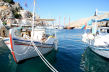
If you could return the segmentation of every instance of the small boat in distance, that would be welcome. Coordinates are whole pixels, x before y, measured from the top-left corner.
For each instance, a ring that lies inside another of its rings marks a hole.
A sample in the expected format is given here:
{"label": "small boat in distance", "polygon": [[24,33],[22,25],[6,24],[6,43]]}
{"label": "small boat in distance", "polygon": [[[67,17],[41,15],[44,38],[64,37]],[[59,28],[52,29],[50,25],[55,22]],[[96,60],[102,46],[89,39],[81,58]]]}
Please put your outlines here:
{"label": "small boat in distance", "polygon": [[[70,16],[69,17],[69,25],[68,26],[65,26],[66,25],[64,24],[65,28],[64,26],[64,30],[65,29],[74,29],[75,27],[70,26]],[[65,22],[64,20],[64,23],[66,23]],[[65,17],[64,19],[65,20]]]}
{"label": "small boat in distance", "polygon": [[76,27],[64,27],[64,29],[74,29]]}

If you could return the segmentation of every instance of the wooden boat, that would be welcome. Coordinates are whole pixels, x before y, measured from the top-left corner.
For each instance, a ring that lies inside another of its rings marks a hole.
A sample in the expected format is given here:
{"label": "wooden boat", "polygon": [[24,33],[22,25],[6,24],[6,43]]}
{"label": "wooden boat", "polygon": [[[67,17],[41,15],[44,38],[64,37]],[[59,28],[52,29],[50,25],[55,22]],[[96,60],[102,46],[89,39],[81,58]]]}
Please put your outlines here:
{"label": "wooden boat", "polygon": [[[33,46],[31,42],[31,32],[32,32],[29,28],[25,29],[27,28],[12,28],[14,29],[10,29],[9,34],[9,38],[5,38],[4,41],[10,50],[12,54],[15,61],[16,62],[18,63],[19,62],[23,60],[37,56],[38,56],[37,52],[36,52],[34,47]],[[49,52],[54,49],[56,44],[56,40],[55,36],[46,34],[45,29],[41,28],[43,29],[39,28],[35,28],[33,32],[34,32],[33,39],[32,37],[34,44],[35,42],[35,45],[39,50],[42,54],[45,54]]]}
{"label": "wooden boat", "polygon": [[[11,52],[16,63],[17,63],[23,60],[37,56],[38,56],[42,57],[43,55],[44,54],[45,54],[53,50],[54,48],[57,49],[57,43],[56,34],[53,30],[52,34],[51,31],[50,33],[51,29],[48,33],[46,26],[44,25],[43,27],[43,21],[47,20],[45,19],[36,19],[37,25],[35,25],[35,0],[34,1],[33,17],[33,20],[31,24],[30,25],[30,26],[22,24],[20,27],[16,27],[9,30],[9,37],[4,37],[3,39],[5,43],[8,47]],[[42,24],[38,24],[38,21],[42,22]],[[51,18],[50,21],[52,21]],[[43,61],[45,59],[44,57]]]}
{"label": "wooden boat", "polygon": [[74,29],[76,27],[64,27],[64,29]]}
{"label": "wooden boat", "polygon": [[[32,28],[30,24],[30,26],[26,25],[23,26],[22,24],[22,27],[17,27],[10,29],[7,30],[5,26],[3,25],[1,19],[0,22],[0,26],[1,24],[0,31],[0,38],[3,39],[4,42],[8,47],[12,54],[14,59],[16,62],[17,63],[23,60],[37,56],[38,56],[37,52],[36,52],[34,47],[33,46],[31,42],[31,37],[33,32],[34,33],[33,38],[32,36],[33,41],[35,44],[35,45],[39,50],[42,54],[45,54],[51,51],[55,48],[56,48],[57,40],[55,34],[54,30],[53,32],[52,30],[53,34],[50,33],[51,30],[48,30],[48,32],[45,26],[44,27],[42,26],[38,27],[40,26],[35,26],[35,28],[34,28],[32,33]],[[54,20],[46,19],[40,19],[41,22],[42,21],[46,21],[44,20],[50,21],[48,20],[52,21]],[[37,19],[38,21],[39,21],[39,19]]]}

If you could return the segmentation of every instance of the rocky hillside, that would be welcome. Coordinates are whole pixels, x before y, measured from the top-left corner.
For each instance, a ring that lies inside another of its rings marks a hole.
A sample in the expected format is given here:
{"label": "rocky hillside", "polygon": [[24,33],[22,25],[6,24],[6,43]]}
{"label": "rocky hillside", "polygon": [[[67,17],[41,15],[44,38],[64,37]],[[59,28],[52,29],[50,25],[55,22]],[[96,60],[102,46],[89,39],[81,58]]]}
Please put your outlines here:
{"label": "rocky hillside", "polygon": [[12,0],[0,0],[0,18],[2,21],[6,21],[8,17],[9,18],[20,18],[22,16],[16,12],[20,11],[18,10],[22,10],[22,8],[19,3],[12,2],[14,1]]}
{"label": "rocky hillside", "polygon": [[78,27],[76,28],[80,27],[85,24],[92,19],[98,19],[109,18],[109,13],[104,13],[106,14],[99,15],[95,17],[96,16],[87,17],[89,18],[84,18],[71,22],[70,26],[73,27]]}

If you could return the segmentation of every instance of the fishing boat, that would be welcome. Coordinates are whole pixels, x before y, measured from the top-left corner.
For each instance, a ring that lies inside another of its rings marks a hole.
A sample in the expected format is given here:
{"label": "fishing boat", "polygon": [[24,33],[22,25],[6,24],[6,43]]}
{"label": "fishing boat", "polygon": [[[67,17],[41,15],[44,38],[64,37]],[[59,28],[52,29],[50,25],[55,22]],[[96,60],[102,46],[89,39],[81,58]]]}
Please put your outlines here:
{"label": "fishing boat", "polygon": [[[90,20],[92,21],[88,23],[91,23],[86,25],[91,25],[91,28],[89,32],[85,32],[82,36],[82,41],[86,43],[90,46],[91,50],[98,54],[98,55],[102,56],[106,58],[109,58],[109,27],[107,25],[109,23],[106,21],[109,21],[109,18],[105,18],[107,19],[95,20]],[[106,25],[106,26],[102,27],[100,26],[99,28],[98,25],[100,22],[107,22]]]}
{"label": "fishing boat", "polygon": [[[35,0],[34,1],[33,17],[33,20],[31,24],[31,26],[25,25],[23,27],[23,23],[20,27],[15,27],[10,29],[9,32],[9,37],[7,37],[3,38],[3,39],[5,43],[8,47],[11,52],[16,63],[18,63],[23,60],[38,56],[42,57],[44,54],[48,53],[54,49],[57,49],[57,42],[55,30],[52,31],[52,34],[50,31],[52,30],[49,30],[45,27],[48,25],[44,24],[46,25],[42,25],[45,23],[43,22],[47,20],[45,19],[36,19],[35,21]],[[37,23],[35,26],[35,22]],[[44,56],[43,58],[45,59]],[[39,22],[41,23],[38,23]]]}
{"label": "fishing boat", "polygon": [[[33,45],[31,42],[32,30],[28,28],[18,28],[20,27],[16,28],[10,29],[9,34],[9,38],[5,38],[4,41],[10,50],[12,54],[15,61],[16,62],[18,63],[19,62],[23,60],[37,56],[39,55],[37,54]],[[32,38],[33,41],[35,45],[39,50],[42,54],[45,54],[49,52],[54,49],[56,45],[56,41],[55,34],[53,35],[46,34],[46,29],[42,28],[43,29],[39,28],[36,28],[33,30],[34,34]]]}

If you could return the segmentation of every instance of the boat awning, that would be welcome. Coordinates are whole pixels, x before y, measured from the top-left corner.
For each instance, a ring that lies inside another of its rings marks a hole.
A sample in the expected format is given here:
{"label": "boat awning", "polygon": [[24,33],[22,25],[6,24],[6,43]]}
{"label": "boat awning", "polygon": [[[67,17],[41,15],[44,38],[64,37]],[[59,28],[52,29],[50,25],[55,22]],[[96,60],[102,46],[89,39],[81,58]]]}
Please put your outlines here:
{"label": "boat awning", "polygon": [[93,22],[100,22],[105,21],[109,21],[109,18],[104,18],[106,19],[97,20],[91,19],[93,20],[88,21],[87,25],[92,25]]}
{"label": "boat awning", "polygon": [[36,21],[55,21],[55,19],[36,19]]}
{"label": "boat awning", "polygon": [[97,21],[97,22],[108,21],[109,21],[109,18],[104,19],[98,20]]}
{"label": "boat awning", "polygon": [[[40,19],[35,19],[35,21],[55,21],[55,19],[42,19],[38,18]],[[26,19],[29,20],[33,20],[30,18]]]}

